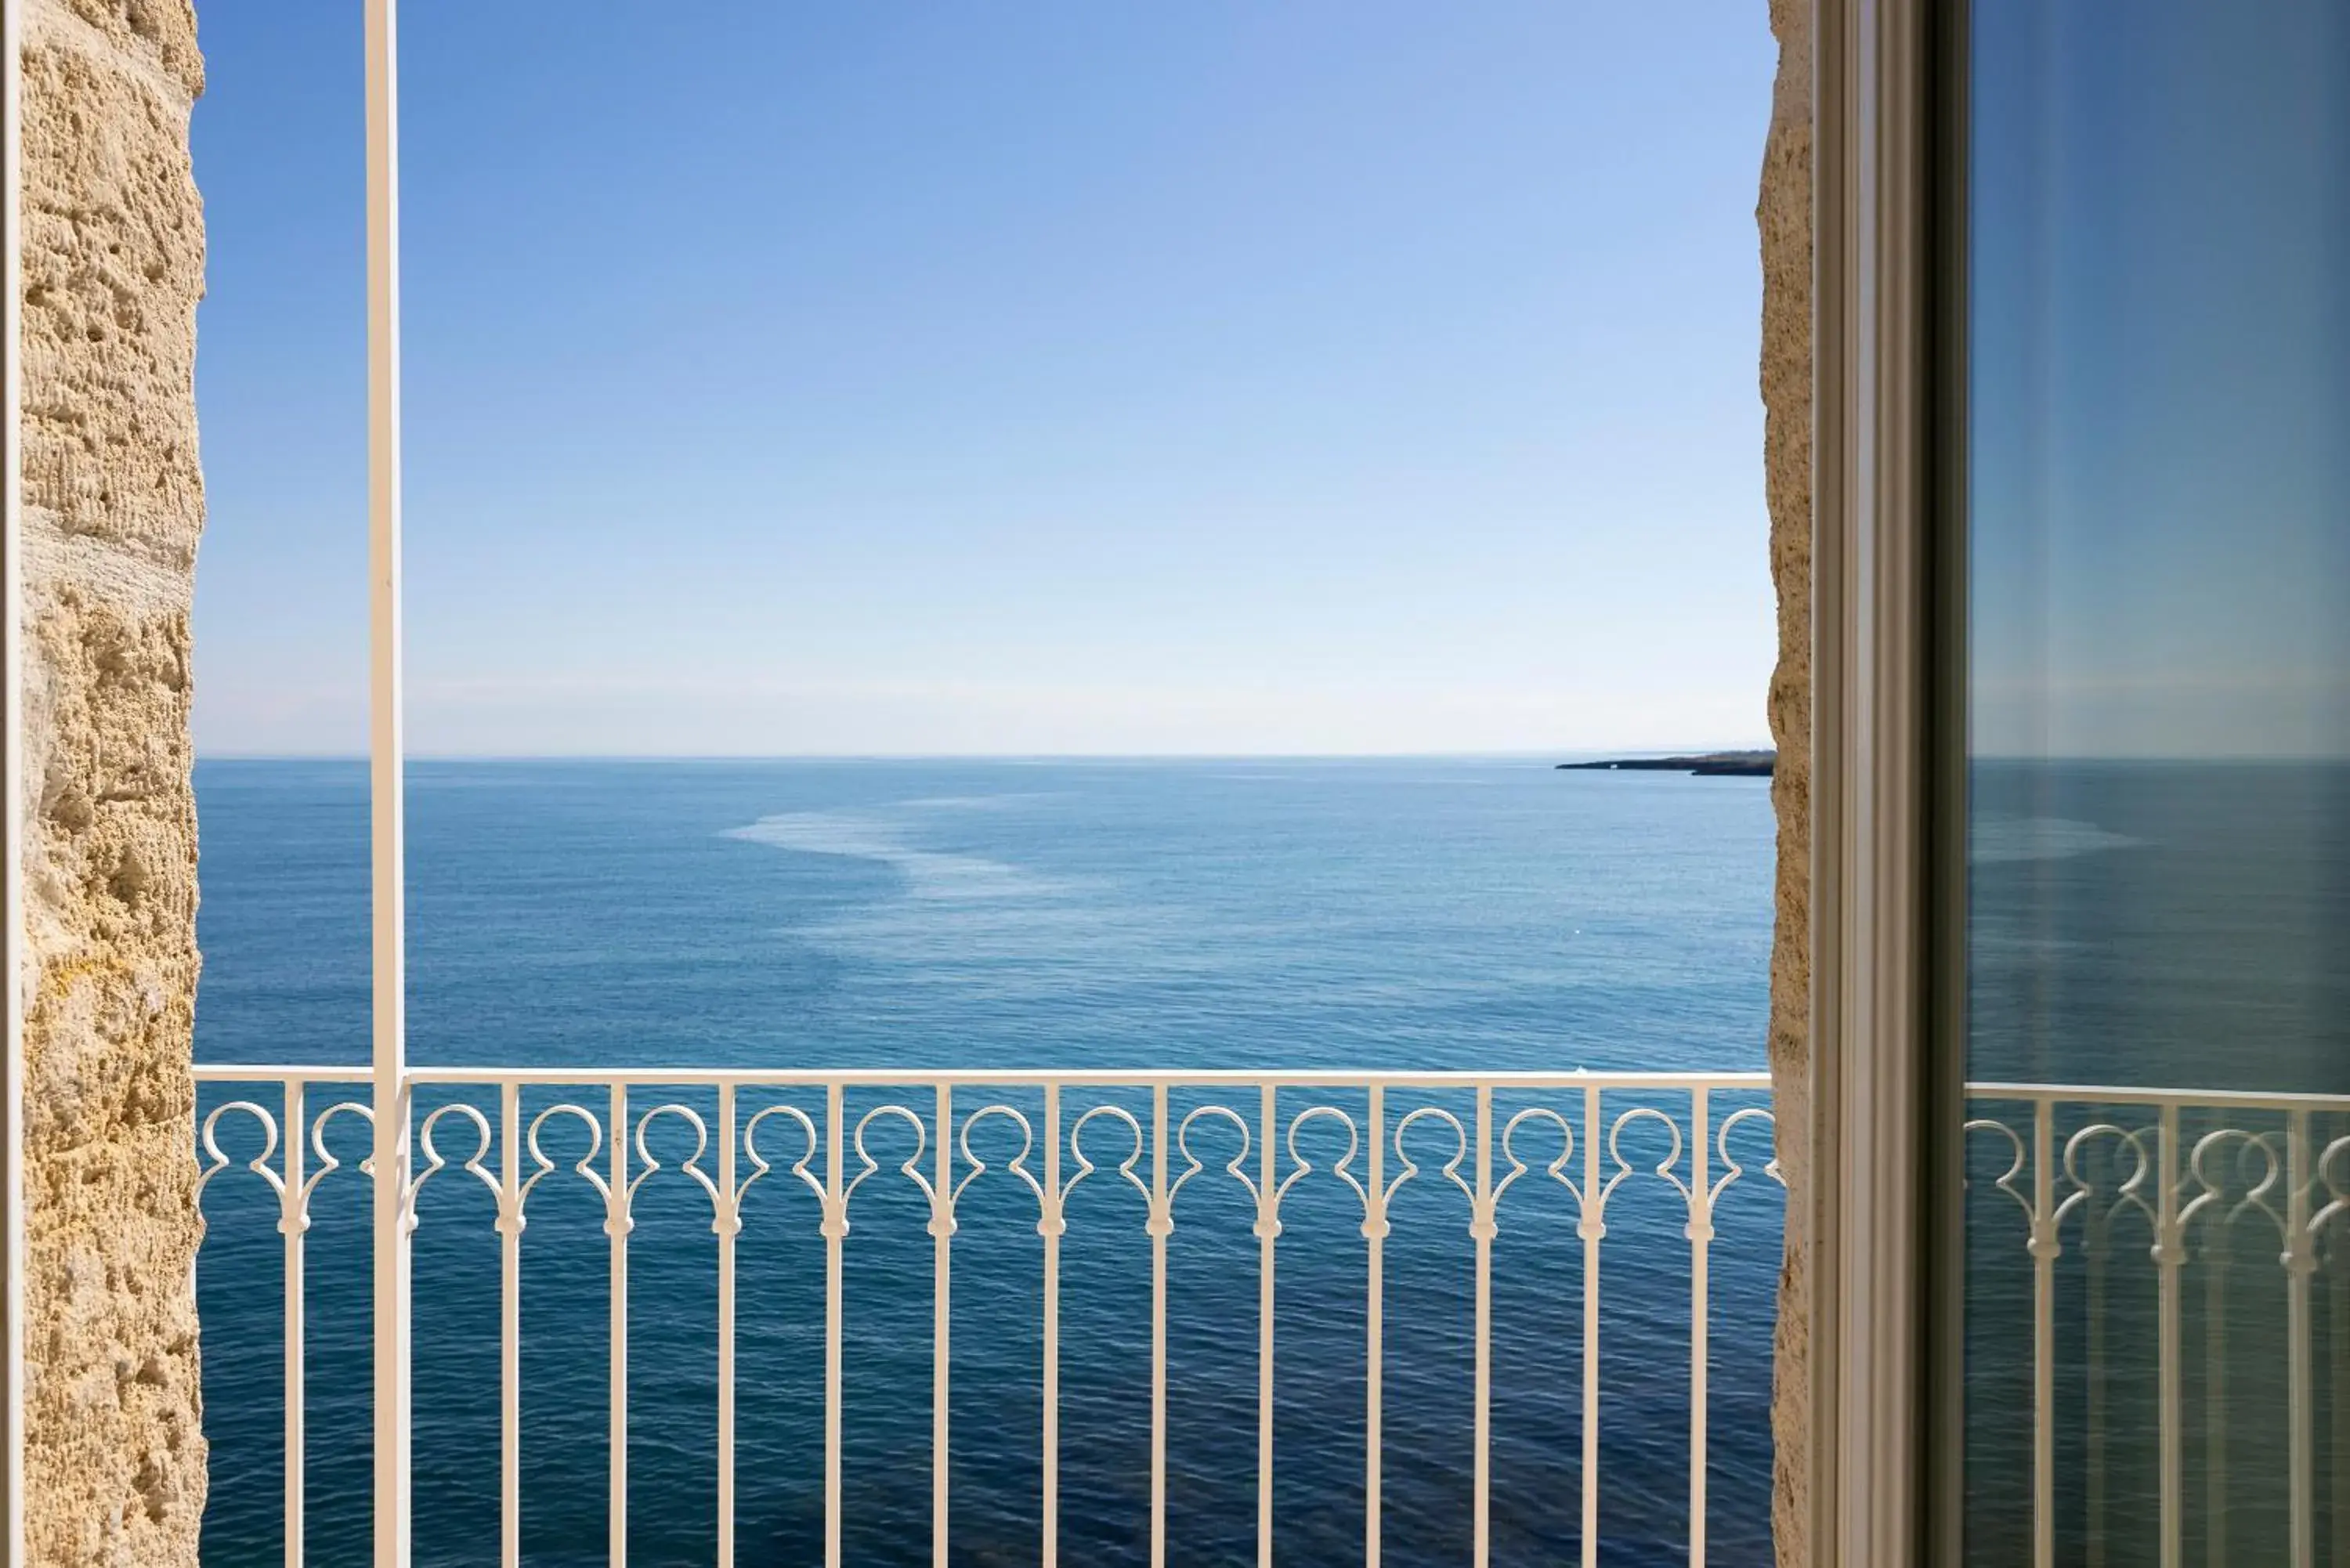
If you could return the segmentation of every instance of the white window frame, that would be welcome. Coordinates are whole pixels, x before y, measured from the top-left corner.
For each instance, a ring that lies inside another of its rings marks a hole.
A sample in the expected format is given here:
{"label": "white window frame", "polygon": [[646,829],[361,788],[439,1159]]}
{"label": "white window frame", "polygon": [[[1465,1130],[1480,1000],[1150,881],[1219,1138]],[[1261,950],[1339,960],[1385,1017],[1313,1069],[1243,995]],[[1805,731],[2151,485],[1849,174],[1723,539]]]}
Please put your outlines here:
{"label": "white window frame", "polygon": [[1937,421],[1954,402],[1951,275],[1939,264],[1953,184],[1942,177],[1965,22],[1961,0],[1816,0],[1814,13],[1814,624],[1810,1323],[1813,1425],[1809,1460],[1811,1555],[1818,1568],[1877,1568],[1942,1559],[1951,1523],[1937,1479],[1956,1449],[1928,1428],[1943,1318],[1928,1315],[1942,1282],[1930,1177],[1944,1153],[1930,1116],[1953,1055],[1941,1036],[1953,882],[1940,862],[1955,803],[1948,725],[1963,722],[1950,689],[1963,563],[1953,550],[1943,458],[1956,451]]}

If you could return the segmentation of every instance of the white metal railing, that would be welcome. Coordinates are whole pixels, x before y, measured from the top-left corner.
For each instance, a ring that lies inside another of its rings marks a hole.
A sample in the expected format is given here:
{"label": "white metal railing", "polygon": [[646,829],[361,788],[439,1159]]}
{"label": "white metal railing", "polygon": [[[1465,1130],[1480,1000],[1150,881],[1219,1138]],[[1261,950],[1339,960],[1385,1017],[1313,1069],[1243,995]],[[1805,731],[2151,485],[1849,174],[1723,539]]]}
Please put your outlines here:
{"label": "white metal railing", "polygon": [[[2189,1447],[2199,1447],[2205,1496],[2199,1524],[2205,1562],[2229,1562],[2230,1517],[2245,1511],[2229,1466],[2231,1443],[2281,1458],[2287,1496],[2283,1550],[2293,1568],[2317,1563],[2312,1285],[2323,1255],[2330,1286],[2331,1563],[2350,1562],[2350,1096],[1981,1083],[1970,1086],[1970,1169],[2020,1210],[2016,1252],[2002,1254],[1980,1207],[1970,1215],[1969,1313],[1979,1311],[2003,1257],[2029,1258],[2032,1562],[2040,1568],[2076,1555],[2059,1547],[2060,1512],[2078,1521],[2080,1561],[2101,1563],[2121,1516],[2114,1505],[2113,1443],[2122,1436],[2106,1406],[2116,1377],[2151,1369],[2156,1392],[2151,1476],[2141,1476],[2135,1495],[2155,1499],[2151,1520],[2163,1568],[2186,1560]],[[2266,1431],[2231,1431],[2229,1381],[2260,1369],[2282,1393],[2282,1407]],[[2083,1376],[2079,1472],[2058,1499],[2059,1364]],[[2182,1344],[2189,1269],[2202,1273],[2199,1423],[2188,1420],[2183,1398],[2190,1374]],[[2259,1303],[2263,1290],[2282,1298],[2282,1334],[2229,1343],[2229,1322]],[[2076,1350],[2060,1335],[2060,1262],[2076,1248],[2079,1335]],[[2230,1265],[2232,1251],[2277,1244],[2268,1287]],[[2113,1346],[2118,1326],[2149,1308],[2153,1345]]]}
{"label": "white metal railing", "polygon": [[[745,1194],[768,1177],[805,1188],[825,1246],[824,1562],[838,1568],[842,1552],[843,1270],[853,1199],[869,1179],[903,1176],[928,1206],[932,1254],[931,1560],[948,1563],[951,1282],[957,1205],[983,1172],[1017,1181],[1034,1202],[1042,1248],[1041,1563],[1059,1562],[1061,1249],[1071,1192],[1088,1179],[1130,1185],[1152,1250],[1149,1562],[1167,1563],[1168,1251],[1181,1193],[1194,1181],[1234,1180],[1253,1210],[1257,1258],[1255,1532],[1257,1563],[1273,1563],[1276,1263],[1284,1203],[1309,1174],[1343,1183],[1359,1207],[1366,1317],[1363,1560],[1379,1563],[1388,1241],[1397,1192],[1413,1180],[1455,1187],[1474,1253],[1471,1537],[1479,1568],[1489,1555],[1493,1251],[1507,1196],[1523,1182],[1556,1182],[1573,1216],[1581,1313],[1580,1562],[1599,1562],[1601,1278],[1608,1206],[1627,1180],[1661,1183],[1688,1248],[1688,1561],[1705,1562],[1711,1250],[1718,1202],[1749,1172],[1776,1179],[1765,1074],[1378,1074],[1304,1072],[840,1072],[411,1068],[403,1080],[402,1119],[414,1118],[414,1164],[398,1200],[404,1237],[418,1226],[418,1195],[442,1172],[473,1176],[493,1195],[501,1251],[501,1563],[513,1568],[522,1556],[521,1239],[538,1183],[568,1165],[601,1201],[609,1251],[608,1561],[624,1563],[628,1549],[629,1239],[639,1189],[659,1169],[681,1171],[709,1201],[717,1271],[715,1500],[718,1562],[732,1563],[735,1546],[735,1284]],[[275,1090],[212,1105],[202,1121],[200,1190],[233,1162],[249,1167],[276,1194],[285,1261],[285,1559],[303,1562],[303,1255],[314,1190],[338,1165],[325,1135],[336,1117],[375,1120],[364,1098],[313,1105],[321,1088],[369,1083],[366,1068],[203,1065],[200,1081]],[[259,1124],[259,1152],[234,1161],[220,1139],[239,1116]],[[567,1121],[588,1137],[577,1158],[548,1155],[541,1130]],[[913,1150],[902,1157],[870,1152],[868,1133],[886,1126]],[[1016,1154],[974,1151],[972,1131],[991,1123]],[[660,1124],[691,1153],[665,1162],[648,1138]],[[1237,1154],[1202,1155],[1192,1135],[1213,1126]]]}
{"label": "white metal railing", "polygon": [[[1284,1203],[1309,1176],[1343,1184],[1359,1210],[1364,1309],[1363,1560],[1379,1562],[1389,1218],[1407,1182],[1449,1184],[1474,1250],[1471,1528],[1474,1563],[1490,1553],[1493,1252],[1508,1195],[1523,1182],[1556,1182],[1575,1223],[1561,1263],[1580,1305],[1579,1560],[1599,1561],[1601,1286],[1610,1203],[1627,1180],[1659,1183],[1681,1217],[1689,1277],[1688,1561],[1706,1561],[1711,1243],[1722,1194],[1749,1173],[1771,1176],[1766,1076],[1757,1074],[1451,1074],[410,1069],[400,1090],[416,1156],[396,1199],[403,1240],[418,1226],[418,1196],[442,1172],[473,1176],[491,1196],[501,1253],[501,1562],[522,1558],[521,1234],[541,1179],[576,1172],[600,1203],[608,1252],[608,1555],[618,1564],[628,1550],[629,1241],[639,1189],[659,1170],[692,1182],[708,1204],[717,1266],[715,1511],[719,1562],[734,1561],[735,1265],[747,1193],[770,1176],[805,1190],[825,1250],[824,1561],[841,1562],[844,1272],[852,1200],[869,1179],[904,1179],[928,1210],[932,1272],[931,1560],[948,1561],[951,1286],[957,1207],[983,1173],[1025,1190],[1042,1241],[1041,1563],[1059,1562],[1061,1251],[1073,1192],[1088,1179],[1130,1186],[1151,1251],[1149,1550],[1155,1568],[1167,1562],[1168,1251],[1180,1194],[1196,1181],[1234,1182],[1252,1210],[1257,1258],[1255,1533],[1259,1563],[1273,1560],[1276,1281]],[[2350,1097],[1981,1083],[1970,1086],[1970,1313],[1997,1316],[1995,1272],[2012,1257],[2029,1343],[2031,1560],[2102,1562],[2118,1492],[2134,1485],[2166,1568],[2186,1561],[2192,1511],[2202,1560],[2224,1562],[2246,1479],[2282,1471],[2283,1562],[2315,1568],[2320,1521],[2331,1526],[2328,1563],[2350,1559]],[[326,1137],[338,1117],[373,1125],[363,1067],[201,1066],[209,1096],[244,1086],[203,1117],[200,1190],[233,1162],[253,1169],[274,1192],[284,1252],[285,1561],[304,1561],[304,1251],[316,1189],[340,1165]],[[2144,1438],[2109,1408],[2109,1384],[2148,1371],[2155,1415]],[[2270,1360],[2277,1408],[2234,1414],[2230,1385],[2252,1382]],[[222,1139],[241,1116],[258,1126],[258,1151],[232,1159]],[[552,1156],[540,1134],[558,1123],[585,1135],[585,1153]],[[911,1154],[876,1153],[867,1136],[886,1127]],[[973,1147],[972,1133],[992,1124],[1011,1155]],[[2241,1332],[2261,1309],[2281,1320],[2281,1334]],[[2189,1461],[2200,1463],[2201,1507],[2190,1510]],[[1998,1214],[2013,1215],[2013,1251],[2003,1252]],[[1210,1155],[1192,1137],[1213,1127],[1223,1140]]]}

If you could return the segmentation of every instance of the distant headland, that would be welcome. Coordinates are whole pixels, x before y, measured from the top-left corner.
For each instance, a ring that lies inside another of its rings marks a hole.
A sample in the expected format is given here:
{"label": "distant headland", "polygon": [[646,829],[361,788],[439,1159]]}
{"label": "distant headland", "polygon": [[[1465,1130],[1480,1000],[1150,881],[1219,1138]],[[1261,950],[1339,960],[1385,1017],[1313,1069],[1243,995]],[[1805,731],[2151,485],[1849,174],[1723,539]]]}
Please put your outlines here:
{"label": "distant headland", "polygon": [[1728,777],[1772,777],[1774,770],[1775,751],[1763,750],[1722,752],[1690,755],[1622,759],[1555,764],[1560,771],[1653,771],[1683,773],[1696,776]]}

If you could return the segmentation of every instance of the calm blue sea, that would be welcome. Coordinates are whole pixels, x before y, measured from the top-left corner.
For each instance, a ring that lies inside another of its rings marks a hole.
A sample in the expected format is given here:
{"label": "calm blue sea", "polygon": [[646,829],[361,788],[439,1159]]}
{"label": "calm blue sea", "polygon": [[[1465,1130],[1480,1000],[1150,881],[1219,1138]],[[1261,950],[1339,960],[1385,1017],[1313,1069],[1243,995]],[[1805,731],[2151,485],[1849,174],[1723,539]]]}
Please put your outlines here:
{"label": "calm blue sea", "polygon": [[[1525,761],[1160,763],[612,762],[414,763],[410,771],[410,1035],[421,1064],[1753,1069],[1762,1064],[1773,840],[1763,781],[1559,772]],[[197,1054],[206,1062],[364,1062],[368,1049],[366,784],[359,763],[213,762],[198,766],[203,883]],[[1365,1249],[1353,1195],[1317,1178],[1284,1202],[1276,1322],[1278,1558],[1299,1568],[1360,1561]],[[1074,1198],[1064,1262],[1062,1554],[1087,1566],[1147,1562],[1149,1253],[1136,1195],[1105,1179]],[[707,1199],[669,1171],[641,1189],[629,1258],[630,1555],[639,1563],[706,1563],[713,1552],[714,1255]],[[1689,1300],[1680,1199],[1651,1175],[1611,1200],[1604,1279],[1600,1532],[1608,1563],[1662,1563],[1686,1553]],[[1203,1182],[1170,1243],[1170,1556],[1200,1564],[1253,1558],[1258,1257],[1246,1198],[1229,1178]],[[967,1194],[954,1246],[954,1529],[961,1563],[1035,1560],[1040,1339],[1034,1199],[993,1175]],[[1569,1196],[1537,1182],[1495,1243],[1494,1562],[1553,1563],[1579,1541],[1583,1272]],[[1400,1193],[1388,1261],[1385,1551],[1393,1564],[1467,1558],[1472,1254],[1460,1194],[1433,1179]],[[931,1241],[912,1184],[875,1178],[847,1247],[847,1560],[862,1565],[930,1560]],[[604,1561],[608,1251],[596,1196],[567,1173],[535,1193],[524,1247],[525,1559],[537,1564]],[[479,1185],[444,1177],[426,1191],[416,1243],[416,1561],[496,1561],[499,1247]],[[776,1179],[754,1197],[741,1245],[738,1557],[746,1563],[821,1562],[823,1246],[806,1195]],[[211,1568],[276,1560],[281,1504],[280,1241],[259,1180],[233,1169],[213,1184],[199,1282],[213,1485],[203,1549]],[[1767,1562],[1769,1338],[1779,1250],[1778,1194],[1757,1179],[1727,1196],[1712,1259],[1711,1538],[1715,1563]],[[366,1243],[362,1182],[342,1171],[320,1184],[308,1245],[308,1556],[318,1564],[363,1562],[367,1524]],[[1303,1151],[1335,1158],[1344,1138],[1326,1123],[1301,1135]],[[886,1174],[912,1143],[887,1125],[873,1138]],[[356,1164],[365,1128],[344,1117],[328,1143]],[[1017,1137],[1002,1126],[973,1139],[983,1157],[1009,1156]],[[1238,1146],[1203,1128],[1211,1173]],[[247,1127],[223,1124],[233,1158],[257,1147]],[[579,1140],[550,1127],[550,1156],[577,1158]]]}

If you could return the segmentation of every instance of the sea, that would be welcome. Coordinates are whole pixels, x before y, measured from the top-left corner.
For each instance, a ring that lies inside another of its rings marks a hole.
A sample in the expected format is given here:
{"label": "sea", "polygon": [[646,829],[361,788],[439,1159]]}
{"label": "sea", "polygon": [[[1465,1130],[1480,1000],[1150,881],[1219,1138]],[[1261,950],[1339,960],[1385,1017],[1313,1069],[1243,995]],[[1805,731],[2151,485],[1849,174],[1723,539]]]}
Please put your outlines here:
{"label": "sea", "polygon": [[[1749,1070],[1763,1065],[1774,839],[1766,780],[1558,770],[1545,759],[1133,761],[415,761],[407,773],[410,1054],[421,1065],[871,1067]],[[369,1047],[368,779],[359,762],[203,760],[196,769],[202,877],[196,1053],[206,1063],[364,1064]],[[1303,1124],[1279,1170],[1314,1166],[1284,1199],[1275,1282],[1274,1557],[1292,1568],[1361,1562],[1365,1501],[1366,1250],[1360,1201],[1331,1172],[1348,1135],[1329,1116]],[[1608,1206],[1600,1311],[1598,1532],[1609,1564],[1688,1561],[1691,1250],[1661,1127],[1635,1121],[1607,1169],[1629,1173]],[[1209,1117],[1169,1250],[1168,1561],[1255,1561],[1260,1255],[1232,1125]],[[843,1561],[889,1566],[931,1562],[932,1251],[906,1120],[881,1115],[844,1257]],[[1006,1169],[1019,1129],[1001,1116],[970,1134],[986,1170],[962,1195],[952,1248],[951,1535],[958,1565],[1038,1561],[1042,1348],[1036,1200]],[[1539,1122],[1492,1245],[1492,1562],[1572,1561],[1582,1542],[1584,1269],[1571,1193],[1543,1178],[1560,1144]],[[577,1126],[554,1117],[522,1247],[523,1560],[554,1566],[607,1561],[610,1249]],[[1061,1266],[1060,1561],[1087,1567],[1148,1563],[1150,1251],[1139,1196],[1116,1179],[1122,1127],[1103,1119],[1086,1130],[1101,1177],[1072,1197]],[[693,1139],[675,1116],[647,1135],[665,1166],[638,1191],[628,1259],[629,1557],[640,1564],[711,1563],[715,1552],[715,1249],[709,1199],[676,1168]],[[1474,1268],[1465,1199],[1441,1175],[1451,1135],[1424,1122],[1387,1245],[1381,1535],[1390,1565],[1469,1560]],[[459,1168],[474,1134],[453,1117],[441,1126],[452,1161],[424,1190],[414,1244],[414,1560],[423,1565],[498,1560],[500,1246],[490,1194]],[[256,1122],[224,1115],[197,1280],[211,1484],[202,1549],[208,1568],[279,1562],[285,1506],[282,1248],[274,1195],[242,1165],[261,1147]],[[824,1241],[785,1159],[746,1206],[739,1252],[736,1558],[744,1564],[823,1562]],[[306,1251],[305,1532],[312,1564],[366,1562],[369,1451],[365,1127],[348,1114],[329,1120]],[[1711,1563],[1768,1562],[1771,1350],[1783,1195],[1761,1175],[1769,1133],[1749,1125],[1710,1249],[1707,1532]],[[852,1117],[889,1102],[935,1109],[921,1089],[851,1095]],[[1360,1095],[1296,1093],[1282,1117],[1326,1102],[1361,1121]],[[1147,1115],[1148,1096],[1072,1093],[1069,1114],[1115,1100]],[[205,1089],[205,1112],[275,1088]]]}
{"label": "sea", "polygon": [[[2339,760],[2222,761],[1980,759],[1970,774],[1967,1046],[1971,1081],[2083,1085],[2083,1099],[2056,1107],[2051,1131],[2050,1196],[2064,1208],[2049,1267],[2054,1556],[2059,1563],[2153,1564],[2179,1561],[2164,1544],[2165,1386],[2178,1413],[2169,1435],[2181,1483],[2174,1502],[2185,1562],[2293,1563],[2293,1498],[2300,1486],[2328,1562],[2350,1563],[2350,1116],[2332,1106],[2303,1113],[2305,1213],[2321,1216],[2300,1287],[2283,1245],[2292,1211],[2287,1117],[2281,1110],[2189,1105],[2176,1113],[2174,1202],[2188,1217],[2175,1255],[2157,1241],[2165,1173],[2158,1111],[2096,1100],[2096,1085],[2260,1095],[2350,1096],[2350,765]],[[1970,1106],[1964,1201],[1966,1562],[1991,1568],[2033,1555],[2035,1262],[2027,1211],[2031,1108],[1983,1098]],[[2167,1310],[2160,1260],[2179,1265]],[[2294,1290],[2303,1292],[2302,1332],[2293,1330]],[[2164,1377],[2165,1310],[2173,1358]]]}

